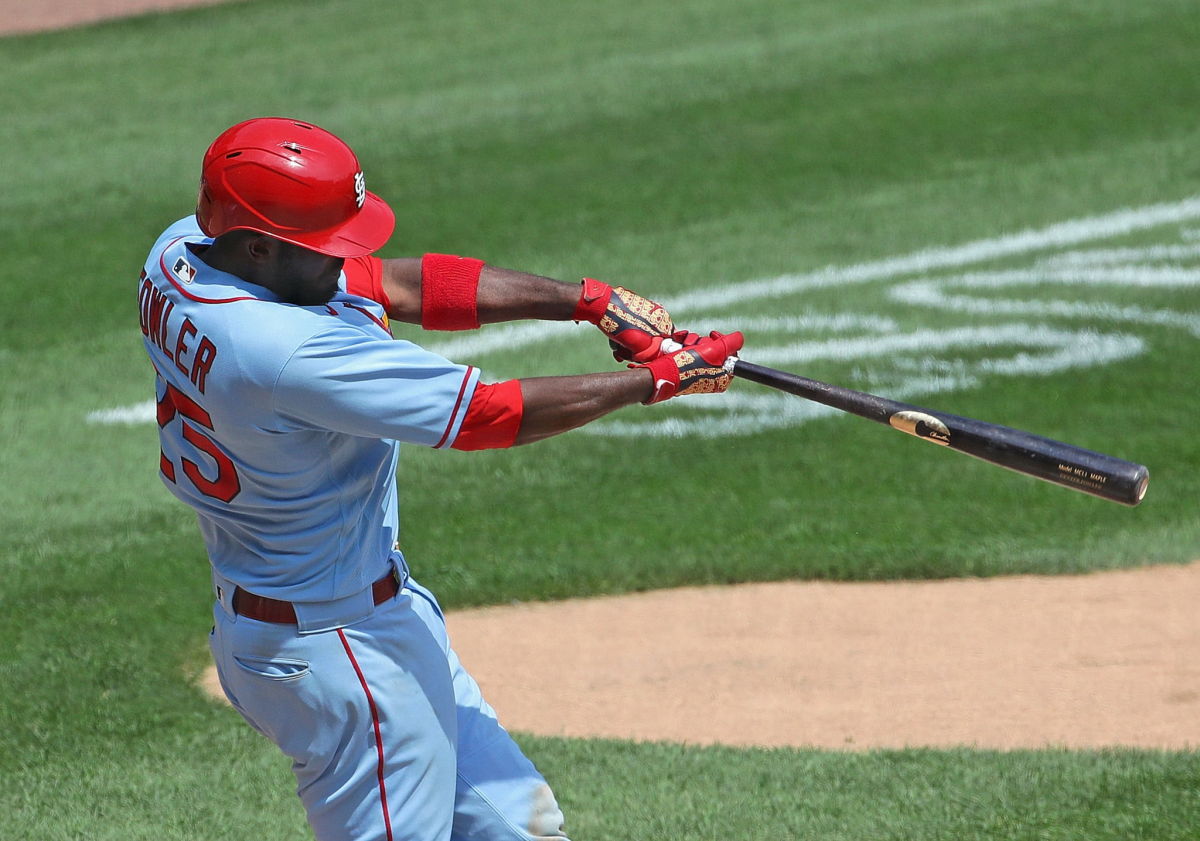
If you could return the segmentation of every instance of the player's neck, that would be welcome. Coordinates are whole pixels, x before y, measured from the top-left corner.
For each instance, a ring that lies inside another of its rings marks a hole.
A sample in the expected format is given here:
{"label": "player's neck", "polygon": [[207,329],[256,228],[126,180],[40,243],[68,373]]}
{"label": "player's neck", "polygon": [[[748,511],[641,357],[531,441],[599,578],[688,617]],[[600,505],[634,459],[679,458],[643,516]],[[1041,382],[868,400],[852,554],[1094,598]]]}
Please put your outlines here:
{"label": "player's neck", "polygon": [[211,268],[239,278],[245,281],[268,289],[278,294],[277,290],[273,289],[256,262],[249,258],[239,243],[232,243],[219,236],[210,246],[189,246],[195,256]]}

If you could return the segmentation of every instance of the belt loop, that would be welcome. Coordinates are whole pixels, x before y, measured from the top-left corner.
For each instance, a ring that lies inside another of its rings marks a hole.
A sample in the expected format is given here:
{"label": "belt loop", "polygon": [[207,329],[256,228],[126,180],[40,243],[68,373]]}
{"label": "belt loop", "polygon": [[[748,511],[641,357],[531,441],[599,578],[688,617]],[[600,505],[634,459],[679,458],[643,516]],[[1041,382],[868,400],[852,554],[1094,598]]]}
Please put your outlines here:
{"label": "belt loop", "polygon": [[237,585],[222,576],[213,567],[212,577],[215,599],[222,607],[231,622],[236,622],[236,613],[233,607],[233,596]]}
{"label": "belt loop", "polygon": [[395,576],[400,589],[402,590],[407,586],[410,576],[410,572],[406,560],[397,547],[391,554],[390,558],[393,568],[393,575]]}

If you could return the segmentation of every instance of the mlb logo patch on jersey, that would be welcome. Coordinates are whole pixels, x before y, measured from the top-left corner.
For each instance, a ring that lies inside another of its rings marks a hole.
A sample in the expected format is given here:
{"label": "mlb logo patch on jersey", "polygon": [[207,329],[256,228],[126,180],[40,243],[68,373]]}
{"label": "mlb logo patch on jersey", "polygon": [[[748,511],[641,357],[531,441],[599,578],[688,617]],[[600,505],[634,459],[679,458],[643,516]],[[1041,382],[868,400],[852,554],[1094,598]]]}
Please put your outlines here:
{"label": "mlb logo patch on jersey", "polygon": [[192,283],[196,273],[196,269],[182,256],[177,259],[172,267],[172,271],[179,280],[186,284]]}

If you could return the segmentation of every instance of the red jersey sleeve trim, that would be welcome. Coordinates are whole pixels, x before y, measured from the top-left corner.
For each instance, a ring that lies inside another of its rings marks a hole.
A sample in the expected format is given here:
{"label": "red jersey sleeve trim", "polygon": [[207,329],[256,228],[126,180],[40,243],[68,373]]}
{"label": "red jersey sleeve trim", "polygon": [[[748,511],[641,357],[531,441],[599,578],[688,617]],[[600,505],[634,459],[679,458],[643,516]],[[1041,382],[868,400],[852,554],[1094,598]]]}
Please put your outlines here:
{"label": "red jersey sleeve trim", "polygon": [[391,303],[383,288],[382,280],[383,270],[383,262],[379,257],[369,256],[350,258],[345,261],[343,268],[346,278],[347,291],[351,294],[372,300],[383,306],[386,313],[391,310]]}
{"label": "red jersey sleeve trim", "polygon": [[458,434],[451,448],[466,451],[512,447],[520,428],[523,413],[523,399],[519,380],[510,380],[497,384],[477,386]]}
{"label": "red jersey sleeve trim", "polygon": [[[441,438],[434,446],[434,449],[441,449],[445,445],[453,430],[461,408],[464,395],[468,385],[471,381],[474,370],[473,366],[468,366],[446,428]],[[459,431],[461,432],[461,422]],[[465,423],[465,414],[463,421]]]}
{"label": "red jersey sleeve trim", "polygon": [[477,294],[480,275],[484,264],[482,260],[440,254],[428,253],[422,257],[422,303],[421,324],[424,329],[446,331],[476,329],[480,326],[477,313]]}

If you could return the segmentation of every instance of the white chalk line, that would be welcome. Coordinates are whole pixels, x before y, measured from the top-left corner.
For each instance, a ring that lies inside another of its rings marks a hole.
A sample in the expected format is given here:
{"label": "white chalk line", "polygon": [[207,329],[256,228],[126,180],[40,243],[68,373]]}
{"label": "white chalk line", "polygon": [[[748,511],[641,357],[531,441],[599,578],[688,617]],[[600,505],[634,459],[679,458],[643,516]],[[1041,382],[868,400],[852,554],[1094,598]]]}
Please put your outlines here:
{"label": "white chalk line", "polygon": [[877,333],[892,333],[899,328],[893,319],[884,316],[847,313],[832,315],[809,312],[798,316],[771,316],[759,317],[751,316],[731,318],[702,318],[688,321],[688,328],[703,335],[714,330],[727,333],[739,330],[758,333],[786,332],[790,333],[805,332],[845,332],[860,330]]}
{"label": "white chalk line", "polygon": [[917,281],[893,288],[889,293],[895,301],[947,311],[984,315],[1013,315],[1100,320],[1183,328],[1200,338],[1200,315],[1169,310],[1148,310],[1134,305],[1122,307],[1112,304],[1054,300],[1049,301],[982,298],[948,295],[942,290],[946,283],[928,281]]}
{"label": "white chalk line", "polygon": [[[1043,258],[1035,265],[1056,266],[1060,265],[1079,266],[1103,265],[1109,263],[1117,263],[1128,264],[1142,262],[1200,259],[1200,244],[1195,245],[1161,245],[1139,248],[1095,249],[1070,251]],[[1185,239],[1189,232],[1184,232]]]}
{"label": "white chalk line", "polygon": [[[1039,230],[1029,230],[997,238],[983,239],[955,247],[938,247],[914,252],[908,255],[844,267],[830,266],[812,273],[783,275],[772,279],[756,280],[698,290],[663,299],[661,303],[673,314],[684,314],[701,310],[715,309],[755,299],[786,296],[807,290],[839,285],[857,284],[973,264],[1000,258],[1112,238],[1164,225],[1200,218],[1200,196],[1174,203],[1154,205],[1058,223]],[[569,323],[523,323],[493,327],[473,335],[429,346],[429,350],[454,360],[467,361],[472,357],[502,350],[517,350],[536,343],[564,336],[583,327]]]}
{"label": "white chalk line", "polygon": [[[466,361],[495,352],[520,350],[537,343],[567,336],[576,331],[586,331],[592,329],[590,325],[578,325],[570,322],[564,323],[535,322],[503,325],[484,329],[480,332],[429,345],[427,349],[444,357],[458,361]],[[846,314],[829,315],[810,312],[802,315],[772,318],[749,318],[739,320],[740,327],[733,327],[728,320],[710,320],[691,325],[691,329],[704,331],[719,330],[725,332],[737,329],[750,330],[818,330],[843,331],[857,328],[884,332],[895,329],[895,322],[887,317]]]}
{"label": "white chalk line", "polygon": [[[1010,300],[946,294],[946,287],[997,289],[1011,286],[1053,284],[1177,289],[1200,286],[1200,268],[1151,264],[1200,258],[1200,245],[1156,245],[1142,248],[1076,250],[1038,260],[1033,270],[970,273],[936,280],[918,280],[892,288],[889,296],[898,302],[942,310],[983,315],[1029,315],[1088,319],[1183,328],[1200,337],[1200,316],[1192,313],[1076,301]],[[804,341],[770,348],[756,344],[742,355],[763,364],[799,364],[828,360],[841,361],[884,356],[894,364],[906,358],[897,354],[988,347],[1004,344],[1057,348],[1046,354],[1019,353],[1010,358],[986,359],[970,364],[957,360],[952,373],[903,377],[877,392],[900,399],[980,386],[982,375],[1037,376],[1118,362],[1144,353],[1145,341],[1125,334],[1069,333],[1046,326],[1014,324],[820,341]],[[794,425],[829,413],[790,405],[787,398],[775,396],[755,403],[740,402],[706,396],[704,402],[676,401],[676,408],[703,415],[694,419],[675,417],[653,422],[610,421],[588,428],[588,433],[601,435],[671,437],[689,435],[716,437]],[[1026,243],[1061,243],[1067,239],[1102,231],[1105,237],[1129,233],[1145,221],[1170,216],[1170,206],[1157,206],[1144,216],[1137,211],[1053,227],[1033,236],[1017,235]],[[789,294],[799,288],[827,285],[827,277],[808,277],[744,285],[733,293],[709,294],[707,300],[730,303],[748,291]],[[942,268],[968,253],[995,253],[1013,246],[1011,239],[977,248],[947,249],[941,256]],[[896,261],[906,268],[936,262],[936,249]],[[845,277],[860,278],[878,267],[860,267],[844,272]],[[1181,214],[1194,214],[1194,200],[1172,207]],[[687,310],[687,301],[667,304],[675,312]],[[725,412],[723,419],[704,416],[715,410]]]}
{"label": "white chalk line", "polygon": [[[889,279],[1111,238],[1164,225],[1200,218],[1200,196],[1178,202],[1127,209],[951,247],[924,249],[907,255],[845,267],[832,266],[807,274],[795,274],[698,290],[662,301],[672,313],[681,314],[764,298],[789,295],[809,289]],[[705,331],[739,329],[757,332],[850,331],[858,329],[882,335],[835,344],[804,342],[773,348],[761,348],[755,358],[764,359],[764,354],[812,354],[823,344],[828,358],[851,359],[857,347],[865,353],[869,343],[895,340],[895,321],[876,314],[823,314],[810,312],[795,316],[702,319],[691,328]],[[569,323],[525,323],[492,327],[478,333],[431,345],[428,349],[452,359],[467,360],[499,351],[518,350],[536,343],[570,335],[573,330],[586,328]],[[730,425],[745,432],[754,430],[732,417],[720,422],[707,417],[707,432],[695,426],[699,421],[674,418],[649,423],[607,422],[586,428],[594,434],[614,434],[659,434],[656,430],[673,430],[667,434],[730,434]],[[1112,283],[1125,285],[1128,277],[1147,286],[1192,286],[1200,272],[1171,267],[1164,270],[1141,266],[1121,268],[1111,273]],[[995,359],[992,372],[1039,373],[1040,367],[1058,371],[1081,363],[1064,347],[1054,354],[1038,356],[1019,355],[1006,363]],[[767,394],[765,402],[749,405],[772,406],[770,413],[785,426],[829,413],[829,409],[793,399]],[[1098,262],[1147,261],[1191,258],[1200,246],[1157,246],[1150,249],[1113,249]],[[931,393],[978,384],[977,376],[966,374],[952,377],[909,377],[897,388],[896,395]],[[121,424],[155,422],[154,400],[129,406],[95,411],[87,415],[88,422]],[[1029,275],[1057,274],[1061,282],[1091,282],[1071,268],[1086,264],[1084,256],[1062,259],[1063,269],[1047,265],[1048,272],[1003,273],[1011,284],[1030,283]],[[953,331],[918,331],[898,340],[908,350],[921,350],[920,344],[952,341]],[[1123,320],[1138,323],[1172,323],[1164,311],[1145,312],[1125,307]],[[1127,353],[1139,339],[1118,334],[1099,338],[1113,347],[1092,347],[1102,357],[1118,348]],[[736,395],[725,394],[709,405],[737,408]],[[1029,334],[1015,344],[1042,348]],[[986,329],[1031,330],[1025,325],[1003,325]],[[1070,308],[1080,306],[1074,302],[1058,302]],[[762,429],[763,412],[755,412]],[[1084,316],[1083,310],[1072,309],[1070,313]],[[958,303],[937,307],[952,310]],[[1080,348],[1092,346],[1081,340]]]}
{"label": "white chalk line", "polygon": [[1200,197],[1194,197],[1175,203],[1154,205],[1060,223],[1038,230],[1030,230],[996,238],[980,240],[957,247],[940,247],[923,250],[901,257],[865,263],[849,267],[829,267],[809,274],[787,275],[768,280],[753,281],[689,293],[661,302],[673,313],[722,306],[765,297],[779,297],[810,289],[879,280],[972,264],[1049,249],[1064,248],[1086,242],[1112,238],[1164,225],[1200,218]]}
{"label": "white chalk line", "polygon": [[1120,286],[1146,289],[1155,288],[1174,289],[1200,286],[1200,270],[1173,266],[1158,267],[1134,264],[1114,267],[1051,267],[987,272],[974,272],[948,276],[938,279],[937,283],[972,288],[1003,288],[1012,286],[1049,284],[1068,285]]}
{"label": "white chalk line", "polygon": [[[642,422],[616,421],[585,427],[580,431],[589,434],[620,438],[635,437],[671,438],[688,437],[719,438],[752,434],[768,430],[792,427],[808,421],[842,414],[839,410],[820,404],[781,394],[751,395],[727,392],[721,395],[710,395],[693,399],[698,404],[702,401],[710,405],[696,408],[724,409],[725,417],[669,418],[660,421]],[[916,396],[976,387],[980,380],[969,375],[962,376],[918,377],[905,378],[893,387],[879,389],[874,393],[897,400],[906,400]],[[693,398],[676,398],[681,401]]]}
{"label": "white chalk line", "polygon": [[1200,314],[1161,309],[1151,310],[1136,306],[1119,306],[1107,303],[1005,299],[947,294],[945,290],[955,288],[974,290],[1000,289],[1013,286],[1064,285],[1111,286],[1146,289],[1153,288],[1173,289],[1200,287],[1200,270],[1176,266],[1112,265],[1121,255],[1140,261],[1150,255],[1200,254],[1200,247],[1176,247],[1161,246],[1149,249],[1115,249],[1097,252],[1102,259],[1089,264],[1085,252],[1071,252],[1061,265],[1053,260],[1042,261],[1032,270],[968,273],[935,279],[915,280],[892,287],[888,294],[894,301],[946,311],[988,315],[1035,315],[1065,318],[1082,318],[1183,328],[1200,337]]}
{"label": "white chalk line", "polygon": [[[983,376],[1042,376],[1117,362],[1139,355],[1146,348],[1142,338],[1123,334],[1100,334],[1090,331],[1065,331],[1042,325],[1011,324],[919,331],[907,334],[823,342],[803,342],[787,347],[757,349],[742,355],[761,364],[784,362],[843,361],[917,351],[928,352],[952,349],[1009,346],[1048,349],[1047,353],[1033,354],[1022,352],[1008,358],[986,358],[973,362],[924,359],[920,375],[902,377],[896,385],[874,391],[897,401],[978,386]],[[720,395],[704,395],[672,401],[677,409],[685,407],[702,416],[690,418],[673,417],[656,421],[612,421],[583,428],[590,434],[618,437],[720,437],[788,427],[837,412],[827,407],[785,395],[728,392]],[[940,364],[947,370],[941,373],[927,373]],[[709,413],[723,413],[725,417],[713,418]]]}
{"label": "white chalk line", "polygon": [[926,329],[900,334],[828,340],[821,342],[799,342],[783,346],[753,347],[742,354],[747,360],[766,365],[793,364],[806,364],[817,361],[843,361],[880,356],[889,356],[904,352],[925,352],[1010,346],[1045,348],[1089,347],[1096,348],[1109,339],[1123,345],[1135,341],[1139,352],[1145,343],[1136,337],[1120,335],[1106,336],[1087,331],[1066,331],[1043,325],[1006,324],[972,327],[958,327],[939,330]]}
{"label": "white chalk line", "polygon": [[126,425],[152,423],[157,421],[157,408],[155,399],[116,408],[111,408],[89,412],[86,417],[87,423],[104,424],[122,424]]}

